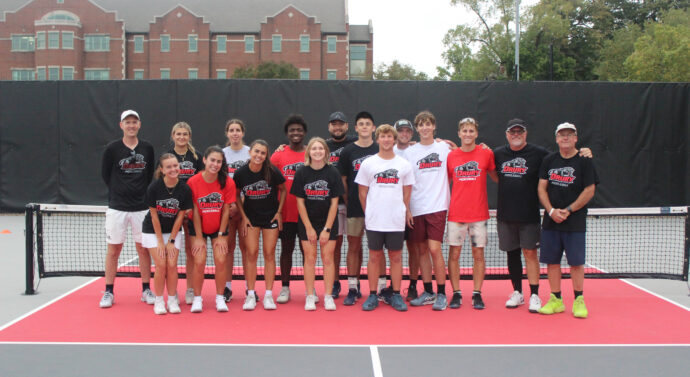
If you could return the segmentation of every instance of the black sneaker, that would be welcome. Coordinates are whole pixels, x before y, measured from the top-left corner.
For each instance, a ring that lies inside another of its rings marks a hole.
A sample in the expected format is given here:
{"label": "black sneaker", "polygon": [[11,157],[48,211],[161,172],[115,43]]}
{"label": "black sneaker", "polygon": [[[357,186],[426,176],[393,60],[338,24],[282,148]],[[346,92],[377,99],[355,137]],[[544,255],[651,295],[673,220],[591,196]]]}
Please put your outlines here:
{"label": "black sneaker", "polygon": [[481,310],[485,308],[485,306],[480,293],[474,293],[472,296],[473,309]]}
{"label": "black sneaker", "polygon": [[408,289],[406,297],[406,301],[410,301],[417,298],[418,296],[418,294],[416,286],[410,286]]}
{"label": "black sneaker", "polygon": [[386,287],[388,288],[383,288],[377,296],[378,296],[378,301],[382,302],[389,305],[391,304],[391,298],[393,294],[393,290],[392,287]]}
{"label": "black sneaker", "polygon": [[460,308],[460,307],[462,303],[462,296],[460,292],[454,292],[451,300],[449,306],[450,308],[455,309]]}
{"label": "black sneaker", "polygon": [[224,298],[225,302],[230,302],[232,298],[232,291],[227,287],[225,287],[223,293]]}
{"label": "black sneaker", "polygon": [[335,281],[333,284],[332,292],[332,296],[335,300],[336,299],[339,297],[341,290],[341,285],[340,281]]}
{"label": "black sneaker", "polygon": [[357,299],[363,298],[362,297],[361,291],[360,287],[360,283],[358,281],[357,286]]}
{"label": "black sneaker", "polygon": [[343,305],[349,306],[354,305],[354,304],[358,298],[358,291],[355,289],[349,289],[346,297],[343,302]]}

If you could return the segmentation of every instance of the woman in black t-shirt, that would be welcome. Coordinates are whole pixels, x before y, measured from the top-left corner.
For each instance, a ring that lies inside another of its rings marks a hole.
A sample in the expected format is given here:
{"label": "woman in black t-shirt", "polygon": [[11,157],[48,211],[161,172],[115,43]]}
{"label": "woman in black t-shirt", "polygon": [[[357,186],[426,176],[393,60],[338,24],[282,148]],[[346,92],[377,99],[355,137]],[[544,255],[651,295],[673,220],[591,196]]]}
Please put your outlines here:
{"label": "woman in black t-shirt", "polygon": [[248,163],[236,170],[233,177],[237,190],[237,201],[243,203],[239,208],[242,219],[240,230],[245,237],[246,261],[244,268],[248,289],[247,296],[243,306],[243,310],[253,310],[257,304],[254,292],[257,270],[257,262],[260,236],[263,236],[263,252],[265,263],[264,273],[265,275],[266,291],[263,302],[264,309],[271,310],[276,309],[272,294],[272,289],[275,276],[275,249],[279,232],[282,227],[281,211],[286,197],[285,179],[275,166],[271,164],[268,158],[269,152],[268,144],[263,140],[256,140],[250,146],[250,158]]}
{"label": "woman in black t-shirt", "polygon": [[172,313],[180,313],[176,290],[178,277],[177,270],[177,261],[180,248],[182,243],[180,229],[186,210],[193,208],[191,191],[187,185],[178,178],[180,170],[178,161],[173,154],[165,153],[160,157],[155,175],[157,179],[148,187],[145,200],[149,210],[142,224],[142,246],[147,248],[155,263],[154,286],[155,299],[154,310],[155,314],[166,314],[166,310],[163,293],[167,285],[168,299],[168,310]]}
{"label": "woman in black t-shirt", "polygon": [[332,295],[332,290],[335,270],[333,256],[338,230],[337,215],[339,198],[344,192],[341,176],[337,169],[329,164],[328,159],[331,153],[324,139],[317,137],[310,140],[305,153],[305,166],[297,170],[290,193],[297,197],[297,205],[299,213],[298,232],[304,254],[304,277],[307,294],[305,306],[305,310],[315,310],[316,296],[314,287],[317,244],[321,245],[321,254],[324,270],[324,281],[325,289],[324,306],[326,310],[335,310],[336,308]]}

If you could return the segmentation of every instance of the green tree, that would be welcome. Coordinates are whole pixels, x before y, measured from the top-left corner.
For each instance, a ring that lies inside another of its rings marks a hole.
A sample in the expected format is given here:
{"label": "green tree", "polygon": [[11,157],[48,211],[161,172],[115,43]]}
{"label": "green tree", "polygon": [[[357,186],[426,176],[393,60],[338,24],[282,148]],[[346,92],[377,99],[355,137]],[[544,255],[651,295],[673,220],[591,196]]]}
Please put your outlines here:
{"label": "green tree", "polygon": [[634,52],[635,46],[635,42],[642,34],[642,28],[634,23],[630,23],[627,27],[614,31],[612,38],[605,41],[601,49],[599,63],[595,70],[599,80],[608,81],[623,81],[627,79],[629,74],[624,65],[625,60]]}
{"label": "green tree", "polygon": [[379,64],[374,71],[373,76],[375,80],[428,80],[429,78],[427,74],[423,72],[418,72],[410,65],[403,64],[396,60],[394,60],[389,66],[384,63]]}
{"label": "green tree", "polygon": [[287,62],[280,62],[269,61],[260,63],[257,67],[249,65],[236,68],[233,73],[233,78],[245,78],[268,79],[295,79],[299,78],[299,71],[295,66]]}

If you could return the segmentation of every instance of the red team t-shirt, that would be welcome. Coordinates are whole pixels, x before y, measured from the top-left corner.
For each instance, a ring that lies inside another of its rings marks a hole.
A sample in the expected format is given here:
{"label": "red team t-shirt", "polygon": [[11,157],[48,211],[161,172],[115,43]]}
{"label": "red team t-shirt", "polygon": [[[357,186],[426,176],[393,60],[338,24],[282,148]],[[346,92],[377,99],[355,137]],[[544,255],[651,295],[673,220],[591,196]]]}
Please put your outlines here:
{"label": "red team t-shirt", "polygon": [[212,183],[207,183],[203,178],[202,173],[198,173],[192,177],[187,181],[187,185],[191,188],[193,201],[198,208],[200,214],[202,225],[202,233],[209,234],[217,233],[220,229],[220,225],[223,205],[226,203],[229,204],[236,202],[236,191],[234,181],[228,177],[225,186],[222,190],[220,184],[217,180]]}
{"label": "red team t-shirt", "polygon": [[276,152],[271,156],[270,160],[278,169],[286,180],[285,184],[287,192],[286,200],[281,213],[284,222],[298,222],[299,215],[297,210],[296,197],[290,193],[295,173],[299,167],[304,166],[305,158],[305,151],[300,152],[296,152],[290,149],[287,145],[282,152]]}
{"label": "red team t-shirt", "polygon": [[451,152],[447,158],[447,168],[449,180],[452,184],[451,198],[448,215],[448,221],[466,223],[487,220],[489,217],[487,187],[487,172],[495,169],[494,155],[491,150],[476,146],[472,152],[464,152],[459,148]]}

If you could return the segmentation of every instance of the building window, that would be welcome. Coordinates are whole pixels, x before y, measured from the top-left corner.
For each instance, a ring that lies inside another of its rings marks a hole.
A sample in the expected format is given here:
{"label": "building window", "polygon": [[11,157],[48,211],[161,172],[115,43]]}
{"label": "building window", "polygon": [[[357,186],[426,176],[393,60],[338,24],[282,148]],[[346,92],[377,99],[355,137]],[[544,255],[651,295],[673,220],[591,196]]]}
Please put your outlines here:
{"label": "building window", "polygon": [[227,49],[227,37],[225,36],[218,36],[216,40],[217,42],[217,53],[226,53]]}
{"label": "building window", "polygon": [[48,34],[48,48],[51,49],[59,49],[60,41],[60,32],[56,31],[49,31]]}
{"label": "building window", "polygon": [[15,81],[32,81],[34,80],[34,76],[35,74],[33,69],[12,69],[12,80]]}
{"label": "building window", "polygon": [[337,51],[336,46],[336,42],[337,40],[335,36],[328,36],[327,39],[327,52],[330,53],[334,53]]}
{"label": "building window", "polygon": [[160,36],[161,44],[161,52],[169,52],[170,50],[170,36],[168,35],[162,35]]}
{"label": "building window", "polygon": [[72,67],[62,67],[62,80],[74,80],[74,68]]}
{"label": "building window", "polygon": [[134,53],[143,53],[144,51],[144,46],[143,48],[144,41],[144,37],[142,36],[134,36]]}
{"label": "building window", "polygon": [[100,35],[92,34],[90,35],[88,34],[84,36],[85,44],[85,51],[97,52],[102,51],[109,51],[109,41],[110,43],[109,35]]}
{"label": "building window", "polygon": [[300,76],[300,80],[309,80],[310,70],[308,69],[301,69],[299,70]]}
{"label": "building window", "polygon": [[350,78],[363,78],[366,74],[366,45],[350,45]]}
{"label": "building window", "polygon": [[307,52],[307,54],[310,50],[310,36],[308,35],[301,35],[300,38],[300,52]]}
{"label": "building window", "polygon": [[245,36],[245,53],[254,53],[254,44],[255,40],[254,36]]}
{"label": "building window", "polygon": [[160,72],[160,78],[163,79],[170,79],[170,69],[168,68],[164,69],[161,69]]}
{"label": "building window", "polygon": [[197,35],[188,35],[188,52],[197,52],[198,50],[198,39]]}
{"label": "building window", "polygon": [[60,67],[48,67],[48,80],[59,80],[60,76]]}
{"label": "building window", "polygon": [[44,67],[37,67],[37,70],[36,79],[41,81],[46,80],[46,68]]}
{"label": "building window", "polygon": [[281,52],[282,50],[282,35],[273,35],[272,38],[272,52]]}
{"label": "building window", "polygon": [[32,35],[11,35],[11,51],[35,51],[35,37]]}
{"label": "building window", "polygon": [[194,68],[190,69],[188,69],[188,78],[191,79],[198,79],[198,69]]}
{"label": "building window", "polygon": [[85,72],[85,80],[108,80],[109,78],[109,70],[105,69],[86,69]]}
{"label": "building window", "polygon": [[36,35],[36,48],[39,49],[45,49],[46,44],[45,33],[46,32],[37,32]]}
{"label": "building window", "polygon": [[337,78],[337,70],[327,70],[327,80],[336,80]]}
{"label": "building window", "polygon": [[73,49],[74,47],[74,33],[72,32],[63,31],[62,34],[62,48],[65,49]]}
{"label": "building window", "polygon": [[144,72],[144,70],[142,69],[135,69],[134,72],[134,79],[137,80],[143,80]]}
{"label": "building window", "polygon": [[227,77],[227,70],[225,69],[217,69],[216,71],[217,79],[226,79]]}

